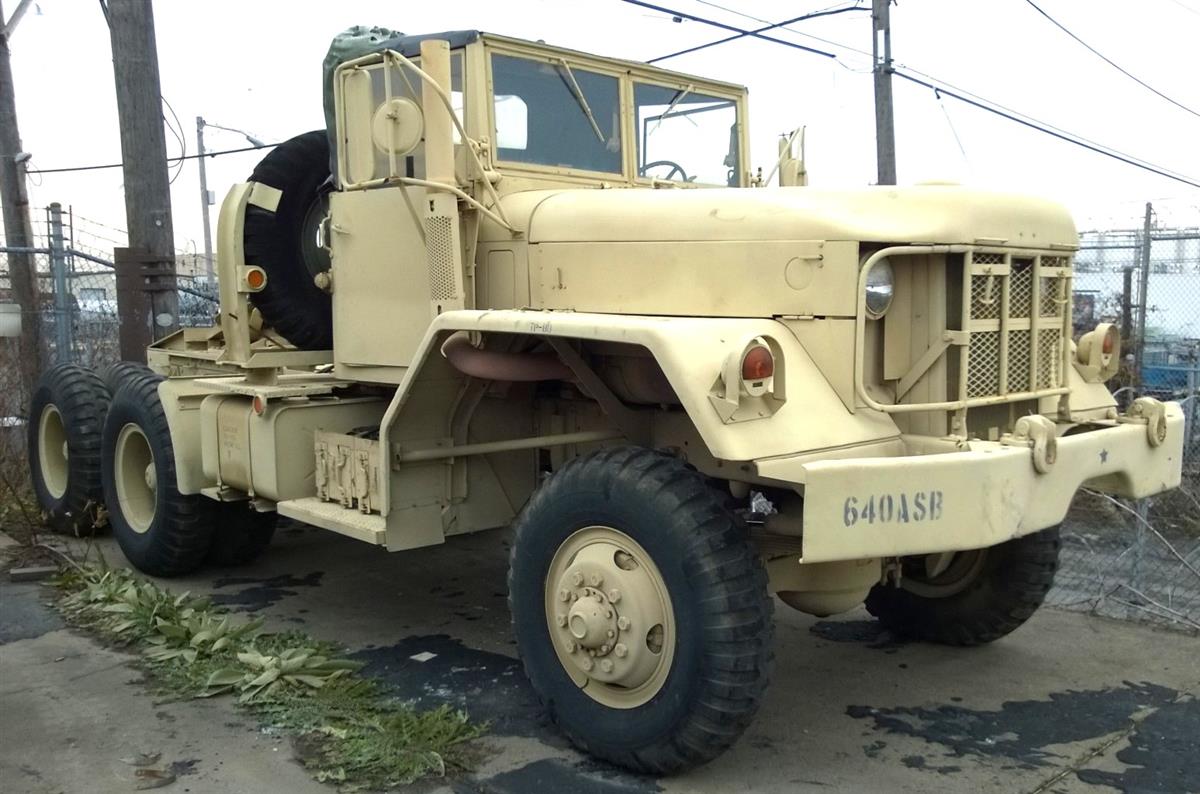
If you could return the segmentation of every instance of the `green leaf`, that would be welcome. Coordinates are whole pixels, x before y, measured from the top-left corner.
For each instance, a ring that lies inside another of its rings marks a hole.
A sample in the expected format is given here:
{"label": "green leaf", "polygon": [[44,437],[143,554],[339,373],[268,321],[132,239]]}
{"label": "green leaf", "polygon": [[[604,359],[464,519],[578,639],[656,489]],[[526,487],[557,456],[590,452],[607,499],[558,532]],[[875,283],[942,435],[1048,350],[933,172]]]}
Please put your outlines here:
{"label": "green leaf", "polygon": [[232,668],[224,668],[214,671],[207,680],[206,686],[210,687],[215,686],[225,686],[234,685],[240,683],[245,676],[242,671]]}
{"label": "green leaf", "polygon": [[327,679],[320,676],[301,674],[296,674],[288,676],[288,680],[298,682],[313,688],[321,688],[326,684]]}
{"label": "green leaf", "polygon": [[268,669],[253,680],[249,682],[248,686],[255,687],[260,687],[265,685],[274,681],[279,677],[280,673],[278,669]]}
{"label": "green leaf", "polygon": [[210,651],[214,653],[224,649],[230,645],[230,637],[221,637],[213,643]]}

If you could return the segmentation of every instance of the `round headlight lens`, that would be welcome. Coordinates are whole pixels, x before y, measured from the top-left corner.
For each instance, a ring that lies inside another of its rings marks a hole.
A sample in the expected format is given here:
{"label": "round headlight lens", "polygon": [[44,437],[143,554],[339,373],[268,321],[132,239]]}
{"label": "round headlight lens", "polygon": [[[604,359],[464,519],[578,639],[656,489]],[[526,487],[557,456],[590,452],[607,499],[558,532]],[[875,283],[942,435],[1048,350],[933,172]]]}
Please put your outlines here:
{"label": "round headlight lens", "polygon": [[865,303],[868,314],[875,319],[882,317],[888,310],[892,302],[894,294],[894,275],[892,266],[887,259],[882,259],[873,265],[867,275],[865,291]]}

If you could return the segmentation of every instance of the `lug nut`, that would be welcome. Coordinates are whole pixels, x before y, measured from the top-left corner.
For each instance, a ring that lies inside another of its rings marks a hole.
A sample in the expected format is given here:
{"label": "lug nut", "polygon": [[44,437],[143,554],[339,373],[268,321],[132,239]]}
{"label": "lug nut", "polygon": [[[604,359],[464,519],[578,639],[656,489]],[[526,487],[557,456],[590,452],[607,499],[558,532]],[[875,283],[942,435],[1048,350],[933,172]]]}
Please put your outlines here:
{"label": "lug nut", "polygon": [[564,588],[559,590],[559,599],[565,602],[571,600],[571,592]]}
{"label": "lug nut", "polygon": [[607,635],[610,639],[615,637],[615,631],[611,629],[607,631]]}
{"label": "lug nut", "polygon": [[600,649],[600,654],[605,654],[610,650],[610,646],[607,644],[603,644]]}
{"label": "lug nut", "polygon": [[578,571],[572,573],[571,578],[572,584],[577,587],[583,584],[584,580],[583,574]]}
{"label": "lug nut", "polygon": [[566,616],[562,614],[558,614],[556,617],[556,624],[560,627],[565,627],[566,623]]}
{"label": "lug nut", "polygon": [[629,629],[631,624],[629,618],[621,615],[617,622],[618,630],[625,631]]}
{"label": "lug nut", "polygon": [[601,661],[600,665],[601,669],[604,673],[611,673],[613,669],[613,662],[606,659]]}
{"label": "lug nut", "polygon": [[598,587],[602,585],[604,580],[602,575],[598,573],[593,573],[590,577],[590,581],[593,586]]}
{"label": "lug nut", "polygon": [[567,641],[564,647],[569,654],[576,652],[576,644],[572,641]]}
{"label": "lug nut", "polygon": [[628,649],[624,644],[620,643],[615,646],[614,650],[614,654],[619,658],[623,658],[627,655]]}
{"label": "lug nut", "polygon": [[611,619],[612,617],[613,619],[614,614],[612,610],[607,610],[606,613],[607,618]]}
{"label": "lug nut", "polygon": [[613,589],[609,591],[608,596],[609,600],[614,604],[619,602],[621,598],[621,592],[617,589]]}
{"label": "lug nut", "polygon": [[590,671],[593,669],[594,665],[593,661],[589,658],[584,658],[581,663],[582,668],[586,671]]}

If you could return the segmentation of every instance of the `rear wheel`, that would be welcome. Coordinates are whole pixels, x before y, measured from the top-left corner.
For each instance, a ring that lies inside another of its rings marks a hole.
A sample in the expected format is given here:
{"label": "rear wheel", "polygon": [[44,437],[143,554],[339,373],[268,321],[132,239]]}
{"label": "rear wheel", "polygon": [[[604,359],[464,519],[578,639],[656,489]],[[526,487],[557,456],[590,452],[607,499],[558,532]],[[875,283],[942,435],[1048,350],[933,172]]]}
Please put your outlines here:
{"label": "rear wheel", "polygon": [[107,388],[110,395],[114,395],[125,382],[131,379],[141,377],[161,378],[145,364],[132,361],[118,361],[99,369],[99,376]]}
{"label": "rear wheel", "polygon": [[27,440],[28,456],[35,495],[50,527],[56,531],[77,536],[90,535],[94,531],[103,497],[101,481],[101,430],[109,395],[103,383],[92,371],[73,364],[60,364],[46,371],[40,379],[32,398]]}
{"label": "rear wheel", "polygon": [[145,377],[127,380],[114,396],[105,419],[102,442],[104,496],[114,534],[125,556],[140,571],[156,576],[175,576],[193,571],[202,564],[210,548],[213,533],[214,503],[199,495],[181,494],[178,489],[173,445],[168,424],[157,391],[159,380]]}
{"label": "rear wheel", "polygon": [[246,264],[260,266],[268,276],[266,286],[252,297],[266,323],[300,349],[320,350],[332,348],[332,316],[330,295],[316,286],[314,276],[330,267],[328,251],[318,245],[318,227],[328,211],[329,147],[325,131],[317,130],[295,137],[279,145],[259,163],[250,176],[250,181],[268,185],[282,192],[275,211],[251,205],[245,210],[244,247]]}
{"label": "rear wheel", "polygon": [[1058,527],[1023,536],[989,548],[943,554],[923,555],[903,558],[900,585],[880,584],[871,589],[865,607],[888,628],[896,633],[922,640],[950,645],[969,646],[985,644],[1009,634],[1028,620],[1041,605],[1052,584],[1057,567],[1060,543]]}
{"label": "rear wheel", "polygon": [[671,773],[710,761],[734,743],[756,713],[768,681],[771,662],[772,607],[762,563],[719,492],[679,459],[646,449],[620,446],[570,461],[537,492],[516,521],[508,587],[515,634],[528,677],[553,720],[581,750],[641,772]]}

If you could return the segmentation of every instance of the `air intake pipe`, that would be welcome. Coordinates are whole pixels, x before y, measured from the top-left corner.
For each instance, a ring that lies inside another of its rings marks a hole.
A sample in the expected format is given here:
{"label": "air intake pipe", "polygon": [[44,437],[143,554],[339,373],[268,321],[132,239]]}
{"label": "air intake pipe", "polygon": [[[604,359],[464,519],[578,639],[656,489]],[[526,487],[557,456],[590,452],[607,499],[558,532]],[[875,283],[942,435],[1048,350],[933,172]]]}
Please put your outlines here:
{"label": "air intake pipe", "polygon": [[465,375],[481,379],[514,382],[528,382],[573,379],[573,372],[553,353],[514,353],[480,349],[471,344],[469,336],[466,332],[457,332],[449,337],[441,348],[441,353],[454,368]]}

